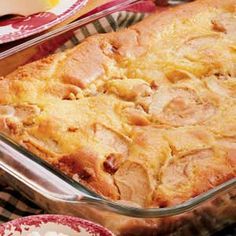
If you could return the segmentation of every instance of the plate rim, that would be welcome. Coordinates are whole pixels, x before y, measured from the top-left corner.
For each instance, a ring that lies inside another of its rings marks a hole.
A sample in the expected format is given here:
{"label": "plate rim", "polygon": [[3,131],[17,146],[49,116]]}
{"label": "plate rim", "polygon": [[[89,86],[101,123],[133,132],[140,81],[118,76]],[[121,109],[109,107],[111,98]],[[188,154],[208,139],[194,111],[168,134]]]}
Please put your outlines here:
{"label": "plate rim", "polygon": [[[88,1],[89,0],[77,0],[75,3],[68,8],[66,8],[64,12],[58,15],[55,16],[57,17],[53,20],[45,24],[41,24],[41,25],[31,30],[26,31],[23,33],[19,30],[13,33],[10,32],[6,34],[0,35],[0,45],[3,44],[13,42],[36,34],[44,31],[50,28],[59,24],[65,20],[72,16],[85,5]],[[37,15],[36,16],[43,13],[50,13],[50,11],[46,12],[41,12],[34,14],[30,15],[29,17],[33,15]],[[9,36],[5,39],[3,38],[7,36]],[[21,19],[26,19],[24,18],[23,18]]]}
{"label": "plate rim", "polygon": [[94,234],[101,234],[101,236],[113,236],[112,232],[103,226],[88,220],[83,219],[75,216],[64,215],[58,214],[41,214],[39,215],[34,215],[18,218],[2,224],[0,226],[0,233],[1,235],[7,232],[5,231],[7,230],[11,230],[13,226],[15,228],[13,233],[18,231],[19,233],[21,230],[21,225],[25,226],[25,227],[38,225],[39,228],[41,224],[54,223],[70,227],[72,229],[78,232],[80,228],[86,229],[89,233]]}

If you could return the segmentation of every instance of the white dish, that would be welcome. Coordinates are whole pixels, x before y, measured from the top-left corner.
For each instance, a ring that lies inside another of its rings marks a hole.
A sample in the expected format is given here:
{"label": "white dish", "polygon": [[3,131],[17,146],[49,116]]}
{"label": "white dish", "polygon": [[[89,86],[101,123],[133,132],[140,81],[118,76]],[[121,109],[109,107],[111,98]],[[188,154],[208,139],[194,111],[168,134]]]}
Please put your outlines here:
{"label": "white dish", "polygon": [[57,235],[57,236],[61,235],[70,236],[113,236],[113,234],[109,231],[103,227],[97,224],[78,218],[69,216],[57,215],[40,215],[36,216],[33,216],[16,219],[16,220],[0,225],[0,236],[31,236],[38,235],[42,236],[49,235],[53,236]]}

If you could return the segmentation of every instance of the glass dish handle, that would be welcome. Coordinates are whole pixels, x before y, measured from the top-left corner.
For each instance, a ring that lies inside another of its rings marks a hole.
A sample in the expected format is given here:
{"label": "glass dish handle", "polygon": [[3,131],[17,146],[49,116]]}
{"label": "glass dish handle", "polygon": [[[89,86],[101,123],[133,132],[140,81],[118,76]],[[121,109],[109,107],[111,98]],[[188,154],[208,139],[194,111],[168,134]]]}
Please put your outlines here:
{"label": "glass dish handle", "polygon": [[[11,143],[12,142],[6,143],[5,139],[0,135],[0,169],[3,169],[7,173],[15,178],[19,181],[24,183],[28,187],[37,192],[56,201],[71,202],[78,202],[84,198],[89,199],[93,197],[86,193],[74,188],[68,183],[64,181],[59,177],[52,173],[50,170],[43,167],[35,161],[27,157],[28,153],[25,151],[27,155],[24,155],[21,147]],[[16,147],[21,148],[21,152],[16,151]]]}

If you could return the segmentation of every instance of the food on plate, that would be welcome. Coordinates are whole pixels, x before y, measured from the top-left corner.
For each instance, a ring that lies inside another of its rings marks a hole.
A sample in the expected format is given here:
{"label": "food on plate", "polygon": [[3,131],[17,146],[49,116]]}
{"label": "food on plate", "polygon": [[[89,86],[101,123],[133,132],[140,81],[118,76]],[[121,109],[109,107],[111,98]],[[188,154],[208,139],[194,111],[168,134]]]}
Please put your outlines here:
{"label": "food on plate", "polygon": [[44,12],[49,10],[58,4],[59,0],[33,0],[35,1],[29,0],[9,0],[5,1],[0,1],[0,16],[2,16],[10,14],[22,15],[25,16],[33,14],[40,12]]}
{"label": "food on plate", "polygon": [[0,79],[0,130],[49,163],[96,192],[113,200],[131,201],[143,207],[164,207],[176,205],[192,198],[236,176],[236,28],[236,0],[223,1],[219,0],[199,0],[194,2],[158,13],[152,15],[136,25],[118,32],[98,35],[88,38],[78,46],[65,52],[56,54],[22,67],[7,76]]}

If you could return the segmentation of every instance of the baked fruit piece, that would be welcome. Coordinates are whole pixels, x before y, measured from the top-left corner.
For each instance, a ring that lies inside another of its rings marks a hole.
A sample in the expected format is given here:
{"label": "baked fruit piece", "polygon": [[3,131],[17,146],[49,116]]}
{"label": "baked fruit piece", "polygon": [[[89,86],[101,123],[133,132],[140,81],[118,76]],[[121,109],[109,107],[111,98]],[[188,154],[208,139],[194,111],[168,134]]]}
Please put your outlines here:
{"label": "baked fruit piece", "polygon": [[130,201],[144,207],[163,207],[178,204],[198,195],[236,176],[236,10],[236,0],[202,0],[154,14],[135,26],[118,32],[90,37],[74,49],[60,53],[22,67],[0,80],[0,130],[5,133],[37,155],[96,192],[113,200]]}

